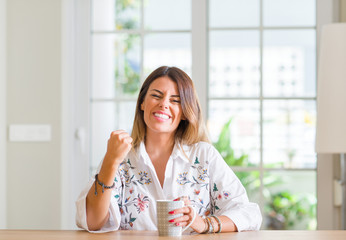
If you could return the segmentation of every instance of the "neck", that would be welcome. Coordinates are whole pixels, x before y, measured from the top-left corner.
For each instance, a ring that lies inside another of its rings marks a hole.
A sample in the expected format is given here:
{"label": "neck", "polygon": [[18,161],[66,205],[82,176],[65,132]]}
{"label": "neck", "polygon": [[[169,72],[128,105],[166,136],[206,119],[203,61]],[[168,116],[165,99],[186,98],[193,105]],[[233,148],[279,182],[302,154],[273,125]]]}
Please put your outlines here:
{"label": "neck", "polygon": [[168,154],[170,155],[173,150],[175,142],[174,133],[173,134],[169,134],[159,133],[161,134],[147,132],[145,139],[145,143],[146,151],[147,151],[149,155],[164,155]]}

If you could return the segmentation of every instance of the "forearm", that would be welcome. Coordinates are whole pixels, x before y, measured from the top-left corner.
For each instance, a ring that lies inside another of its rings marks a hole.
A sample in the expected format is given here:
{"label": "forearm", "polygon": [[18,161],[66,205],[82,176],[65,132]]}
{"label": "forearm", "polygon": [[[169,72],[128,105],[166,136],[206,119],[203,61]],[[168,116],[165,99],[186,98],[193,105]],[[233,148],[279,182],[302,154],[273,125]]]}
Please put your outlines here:
{"label": "forearm", "polygon": [[217,218],[219,218],[221,225],[219,223],[214,217],[208,217],[208,220],[201,217],[197,217],[194,223],[191,227],[197,232],[202,234],[206,230],[208,234],[210,224],[212,224],[211,228],[213,233],[219,232],[221,226],[221,232],[234,232],[238,231],[236,226],[232,220],[225,216],[220,216]]}
{"label": "forearm", "polygon": [[[234,232],[238,231],[236,226],[232,220],[225,216],[220,216],[218,217],[221,223],[222,227],[221,232]],[[217,221],[215,219],[214,223],[216,227],[215,232],[219,231],[219,225]]]}
{"label": "forearm", "polygon": [[[102,192],[102,186],[96,182],[94,182],[88,193],[86,200],[86,207],[87,223],[89,230],[94,230],[92,231],[98,230],[108,221],[109,217],[109,209],[112,191],[111,189],[104,189],[104,192]],[[103,183],[108,186],[110,186],[113,184],[115,176],[117,170],[117,166],[113,167],[102,166],[98,176],[99,181]]]}

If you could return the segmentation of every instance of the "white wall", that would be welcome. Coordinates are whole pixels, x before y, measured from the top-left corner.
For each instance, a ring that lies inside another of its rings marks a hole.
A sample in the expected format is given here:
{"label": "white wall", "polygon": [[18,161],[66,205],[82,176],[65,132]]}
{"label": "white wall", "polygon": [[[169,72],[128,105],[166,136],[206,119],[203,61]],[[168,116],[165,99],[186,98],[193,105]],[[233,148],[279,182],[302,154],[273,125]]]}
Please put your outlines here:
{"label": "white wall", "polygon": [[[72,98],[63,99],[63,91],[71,92],[71,82],[74,78],[74,71],[64,59],[74,57],[70,53],[69,37],[73,38],[73,29],[65,28],[70,24],[63,17],[74,13],[64,13],[62,9],[63,4],[73,5],[73,0],[0,0],[0,192],[0,228],[23,229],[52,229],[69,228],[73,222],[71,211],[73,207],[73,196],[79,187],[68,189],[69,184],[73,184],[70,177],[75,175],[82,163],[75,161],[73,171],[65,172],[70,166],[69,160],[74,161],[70,151],[74,144],[62,146],[63,138],[73,139],[74,127],[82,126],[87,127],[87,123],[77,121],[72,125],[71,108],[68,101]],[[50,124],[52,128],[52,141],[47,143],[22,143],[6,142],[7,126],[18,123],[31,124]],[[335,211],[332,205],[330,196],[323,196],[324,189],[330,188],[333,173],[328,156],[320,158],[318,173],[324,177],[320,179],[319,212],[320,229],[332,229],[336,227],[333,218]],[[346,22],[346,0],[341,0],[341,20]],[[84,77],[80,75],[79,79],[86,81]],[[60,29],[67,30],[67,33],[62,33]],[[79,63],[76,67],[81,67],[85,65]],[[84,181],[76,181],[82,186]],[[326,175],[331,177],[326,181]],[[81,2],[88,0],[77,0]],[[71,63],[75,61],[70,59]]]}
{"label": "white wall", "polygon": [[7,104],[7,127],[11,124],[50,124],[52,128],[52,141],[42,143],[25,143],[7,142],[7,227],[11,229],[60,229],[61,212],[60,205],[61,190],[60,185],[61,168],[60,164],[61,156],[61,89],[60,85],[61,73],[61,0],[9,0],[7,4],[7,96],[6,100]]}
{"label": "white wall", "polygon": [[6,193],[6,33],[6,0],[0,0],[0,191],[2,194],[0,194],[0,229],[6,228],[6,221],[7,217],[6,208],[6,194],[2,193]]}

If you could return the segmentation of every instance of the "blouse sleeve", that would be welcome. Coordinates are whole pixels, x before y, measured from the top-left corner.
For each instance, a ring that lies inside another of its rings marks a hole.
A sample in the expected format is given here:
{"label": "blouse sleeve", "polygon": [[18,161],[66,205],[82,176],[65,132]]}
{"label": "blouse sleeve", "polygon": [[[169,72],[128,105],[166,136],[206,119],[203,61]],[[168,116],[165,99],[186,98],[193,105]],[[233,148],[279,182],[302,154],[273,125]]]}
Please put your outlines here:
{"label": "blouse sleeve", "polygon": [[249,230],[259,230],[261,225],[262,219],[261,213],[258,204],[249,202],[246,191],[240,181],[231,169],[225,162],[217,150],[211,145],[208,155],[209,163],[210,185],[210,192],[212,211],[216,216],[226,216],[234,222],[239,232]]}
{"label": "blouse sleeve", "polygon": [[105,224],[101,229],[97,231],[93,231],[89,230],[87,223],[86,212],[86,198],[91,187],[94,187],[94,178],[90,179],[89,183],[87,185],[80,194],[76,202],[76,222],[77,226],[86,230],[90,232],[100,233],[114,231],[118,230],[120,225],[121,217],[120,211],[118,203],[118,200],[122,194],[120,194],[122,190],[121,180],[118,173],[115,179],[115,186],[112,190],[112,192],[109,210],[110,216],[108,220]]}

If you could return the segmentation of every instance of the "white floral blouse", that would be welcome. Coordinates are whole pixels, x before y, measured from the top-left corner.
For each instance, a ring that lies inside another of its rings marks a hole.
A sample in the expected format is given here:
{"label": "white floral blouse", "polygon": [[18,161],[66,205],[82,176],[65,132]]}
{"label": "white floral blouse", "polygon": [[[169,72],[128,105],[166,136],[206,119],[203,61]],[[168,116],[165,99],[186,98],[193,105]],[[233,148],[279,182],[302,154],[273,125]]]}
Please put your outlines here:
{"label": "white floral blouse", "polygon": [[[109,208],[110,216],[108,221],[98,232],[104,232],[122,229],[145,230],[157,230],[156,211],[156,200],[171,200],[183,196],[189,196],[191,203],[199,215],[206,215],[227,216],[234,222],[239,231],[259,229],[262,221],[261,213],[257,204],[249,202],[245,189],[239,180],[214,147],[210,143],[200,142],[190,146],[176,144],[166,166],[165,177],[163,187],[161,187],[154,167],[146,151],[144,143],[141,144],[137,152],[131,151],[119,168],[115,180],[115,187],[112,191],[111,203]],[[92,178],[87,186],[81,193],[76,203],[77,210],[76,221],[78,226],[89,231],[86,219],[86,197],[94,179]]]}

